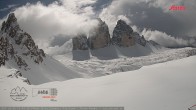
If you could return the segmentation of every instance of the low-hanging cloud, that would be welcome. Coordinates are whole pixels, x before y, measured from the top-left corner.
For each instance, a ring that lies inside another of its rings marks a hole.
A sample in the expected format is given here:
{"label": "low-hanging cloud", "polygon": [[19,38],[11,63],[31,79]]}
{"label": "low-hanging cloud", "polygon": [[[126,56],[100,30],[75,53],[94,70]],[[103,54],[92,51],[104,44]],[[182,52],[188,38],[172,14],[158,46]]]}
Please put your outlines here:
{"label": "low-hanging cloud", "polygon": [[113,30],[116,25],[117,21],[120,19],[124,20],[125,21],[129,24],[131,23],[131,20],[127,18],[125,14],[121,13],[117,13],[122,10],[120,7],[121,6],[121,2],[120,2],[116,0],[117,1],[113,1],[108,7],[103,8],[103,9],[99,15],[100,18],[106,22],[109,27],[110,34],[112,35]]}
{"label": "low-hanging cloud", "polygon": [[[194,21],[196,18],[196,0],[58,0],[48,5],[44,5],[40,2],[33,4],[27,4],[24,6],[16,8],[14,12],[22,29],[30,34],[34,38],[36,42],[41,48],[45,49],[56,46],[55,48],[61,47],[68,40],[75,35],[79,33],[86,33],[95,26],[99,23],[97,22],[96,18],[99,17],[108,24],[111,36],[116,23],[119,19],[123,19],[137,31],[144,35],[147,40],[153,40],[157,42],[162,45],[169,47],[176,47],[187,46],[195,40],[188,40],[180,38],[186,36],[196,36],[196,22]],[[186,10],[181,12],[173,11],[169,11],[169,7],[172,5],[186,5]]]}
{"label": "low-hanging cloud", "polygon": [[145,29],[140,33],[145,36],[145,40],[146,38],[149,42],[151,40],[156,42],[161,45],[167,47],[173,47],[171,48],[181,47],[192,46],[190,45],[196,42],[195,39],[191,38],[193,39],[187,39],[187,40],[180,38],[176,37],[176,38],[163,32],[161,32],[156,30],[154,31]]}
{"label": "low-hanging cloud", "polygon": [[[196,21],[195,23],[196,15],[196,1],[194,0],[116,0],[112,2],[110,6],[104,8],[102,12],[100,13],[100,17],[106,20],[107,23],[113,27],[114,27],[114,24],[110,22],[115,21],[115,19],[119,17],[117,16],[122,16],[126,19],[128,19],[131,25],[135,25],[142,29],[147,28],[154,30],[162,31],[173,36],[196,36]],[[169,8],[173,5],[182,5],[186,7],[186,10],[180,11],[170,11]]]}
{"label": "low-hanging cloud", "polygon": [[[115,26],[118,19],[122,19],[122,18],[129,24],[138,32],[144,35],[147,40],[151,40],[155,41],[164,46],[169,47],[180,47],[189,46],[195,43],[195,39],[191,37],[196,37],[196,25],[194,21],[196,18],[196,6],[195,8],[196,1],[194,0],[184,1],[186,0],[116,0],[112,2],[110,6],[104,8],[100,15],[101,18],[104,19],[111,29],[111,33],[112,35],[112,31]],[[169,7],[173,5],[184,5],[186,8],[186,10],[179,12],[181,11],[169,11]]]}
{"label": "low-hanging cloud", "polygon": [[82,0],[84,1],[78,0],[71,0],[73,1],[67,0],[64,0],[60,1],[56,1],[46,6],[39,2],[35,4],[27,4],[24,6],[17,8],[14,12],[22,29],[29,33],[37,41],[42,48],[43,48],[50,45],[48,44],[44,44],[38,41],[43,40],[53,39],[54,36],[64,35],[65,37],[68,36],[73,36],[79,33],[88,33],[88,32],[92,27],[96,26],[98,22],[95,18],[94,16],[95,14],[91,5],[92,4],[94,3],[94,0]]}

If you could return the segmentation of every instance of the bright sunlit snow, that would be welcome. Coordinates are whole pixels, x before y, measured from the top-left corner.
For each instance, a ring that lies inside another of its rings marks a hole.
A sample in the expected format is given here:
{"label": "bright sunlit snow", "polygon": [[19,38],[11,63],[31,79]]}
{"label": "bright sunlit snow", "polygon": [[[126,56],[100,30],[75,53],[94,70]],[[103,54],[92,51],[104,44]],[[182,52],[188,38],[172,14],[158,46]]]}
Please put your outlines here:
{"label": "bright sunlit snow", "polygon": [[[186,110],[190,107],[196,103],[196,79],[195,81],[196,75],[195,73],[196,69],[195,67],[196,63],[196,56],[192,56],[187,58],[158,64],[155,65],[145,66],[138,70],[126,72],[123,72],[111,75],[96,78],[86,79],[78,78],[80,79],[74,79],[62,82],[52,82],[40,85],[28,85],[24,83],[19,80],[9,80],[9,78],[3,77],[1,74],[0,87],[0,100],[0,106],[121,106],[125,107],[125,110]],[[49,99],[45,99],[39,96],[35,97],[32,97],[32,88],[56,88],[58,92],[57,96],[56,101],[50,101]],[[10,91],[18,86],[26,88],[28,92],[28,96],[26,100],[22,101],[15,101],[10,98]]]}

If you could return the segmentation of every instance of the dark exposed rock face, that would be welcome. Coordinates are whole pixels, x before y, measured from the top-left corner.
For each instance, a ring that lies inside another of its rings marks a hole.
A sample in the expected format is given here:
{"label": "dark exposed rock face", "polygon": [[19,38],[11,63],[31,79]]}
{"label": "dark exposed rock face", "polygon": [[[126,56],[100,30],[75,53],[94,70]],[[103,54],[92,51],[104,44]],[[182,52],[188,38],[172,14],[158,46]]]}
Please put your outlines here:
{"label": "dark exposed rock face", "polygon": [[0,66],[3,65],[5,65],[5,62],[9,60],[13,60],[19,68],[23,67],[25,68],[29,66],[23,57],[25,56],[32,60],[36,63],[38,63],[38,64],[42,62],[45,56],[45,54],[43,50],[42,49],[38,49],[38,46],[35,45],[35,43],[30,35],[22,30],[17,22],[17,20],[14,13],[9,14],[7,21],[4,21],[0,32]]}
{"label": "dark exposed rock face", "polygon": [[29,85],[31,85],[28,79],[23,77],[22,73],[19,71],[15,71],[15,73],[9,75],[6,77],[13,78],[18,78],[23,79],[21,80]]}
{"label": "dark exposed rock face", "polygon": [[87,36],[85,34],[81,34],[77,36],[73,38],[72,37],[73,49],[74,50],[88,50],[87,40]]}
{"label": "dark exposed rock face", "polygon": [[93,29],[89,32],[89,36],[87,40],[87,36],[84,34],[80,34],[73,38],[72,40],[73,46],[73,50],[88,50],[88,48],[93,49],[97,49],[102,48],[108,46],[111,42],[109,31],[107,24],[100,19],[98,19],[98,26]]}
{"label": "dark exposed rock face", "polygon": [[2,31],[7,32],[11,37],[15,37],[11,34],[15,34],[17,29],[18,31],[20,28],[17,22],[17,20],[14,14],[15,13],[11,13],[11,15],[10,13],[6,22],[5,20],[2,24],[1,32]]}
{"label": "dark exposed rock face", "polygon": [[99,23],[98,26],[89,33],[88,44],[90,49],[96,49],[105,47],[109,45],[111,40],[110,41],[110,37],[109,30],[107,24],[100,19],[98,19]]}
{"label": "dark exposed rock face", "polygon": [[107,24],[100,19],[98,19],[99,23],[97,27],[92,30],[89,34],[88,41],[86,35],[79,35],[73,38],[72,40],[73,46],[73,50],[87,50],[88,48],[93,49],[97,49],[105,47],[111,44],[123,47],[129,47],[135,45],[136,43],[141,45],[144,46],[145,46],[147,42],[144,37],[145,36],[141,36],[136,32],[134,32],[132,28],[127,24],[126,23],[126,22],[122,20],[118,20],[117,24],[113,31],[113,35],[111,40],[110,36],[109,31]]}
{"label": "dark exposed rock face", "polygon": [[7,51],[8,42],[7,38],[0,37],[0,66],[3,65],[5,65],[5,61],[8,60]]}
{"label": "dark exposed rock face", "polygon": [[116,27],[115,26],[113,33],[112,42],[115,46],[116,45],[124,47],[129,47],[135,45],[136,43],[139,44],[143,46],[145,46],[147,41],[145,40],[144,36],[140,36],[137,32],[133,32],[132,28],[128,25],[127,25],[125,21],[121,20],[118,20]]}
{"label": "dark exposed rock face", "polygon": [[139,45],[145,46],[147,41],[145,39],[143,35],[141,37],[137,32],[133,32],[132,35],[134,38],[136,43],[141,44]]}
{"label": "dark exposed rock face", "polygon": [[125,21],[121,20],[120,19],[117,23],[116,27],[114,28],[112,40],[113,44],[116,45],[126,47],[133,46],[135,44],[134,39],[132,35],[133,31],[131,27],[128,25],[127,25]]}
{"label": "dark exposed rock face", "polygon": [[143,35],[140,37],[140,38],[139,42],[137,42],[143,46],[145,46],[147,41],[145,39]]}

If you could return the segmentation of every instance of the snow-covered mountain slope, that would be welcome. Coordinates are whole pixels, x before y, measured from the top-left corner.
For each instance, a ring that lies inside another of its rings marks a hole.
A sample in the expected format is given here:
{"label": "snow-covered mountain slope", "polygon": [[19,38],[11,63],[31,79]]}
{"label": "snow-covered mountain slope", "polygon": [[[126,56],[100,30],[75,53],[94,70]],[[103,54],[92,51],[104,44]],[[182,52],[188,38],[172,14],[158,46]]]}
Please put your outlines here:
{"label": "snow-covered mountain slope", "polygon": [[145,46],[143,46],[139,44],[136,43],[134,46],[126,47],[121,47],[114,45],[110,45],[106,47],[92,50],[93,49],[83,50],[73,50],[72,38],[70,40],[66,42],[61,47],[55,46],[57,47],[51,47],[46,50],[47,53],[53,56],[59,55],[63,55],[67,58],[71,60],[81,61],[93,59],[105,60],[109,60],[114,59],[125,57],[137,57],[149,55],[149,54],[165,50],[167,50],[167,48],[165,48],[159,45],[154,45],[153,43],[149,42],[147,42]]}
{"label": "snow-covered mountain slope", "polygon": [[28,78],[31,84],[40,84],[53,81],[62,81],[75,78],[79,78],[83,76],[81,75],[75,71],[72,70],[66,67],[58,61],[49,56],[46,55],[45,59],[44,60],[41,64],[33,64],[35,63],[29,60],[30,59],[26,59],[24,60],[28,62],[27,63],[29,68],[28,70],[21,69],[16,67],[9,62],[5,65],[9,65],[9,67],[14,67],[20,71],[25,78]]}
{"label": "snow-covered mountain slope", "polygon": [[2,80],[6,80],[8,82],[14,82],[15,80],[16,83],[19,82],[26,84],[30,84],[27,78],[24,78],[21,73],[21,72],[15,69],[6,67],[7,66],[3,66],[1,67],[0,68],[0,73],[1,71],[0,78]]}
{"label": "snow-covered mountain slope", "polygon": [[140,36],[138,33],[133,31],[133,30],[125,21],[121,20],[118,21],[114,30],[112,38],[110,38],[109,30],[107,24],[103,21],[100,19],[98,19],[99,23],[97,27],[92,29],[89,33],[90,34],[79,34],[74,36],[73,38],[66,42],[60,48],[59,46],[53,47],[48,48],[48,50],[49,54],[54,55],[64,54],[69,58],[78,61],[88,60],[92,58],[96,58],[102,60],[107,60],[114,59],[122,57],[138,57],[148,55],[159,50],[164,50],[165,48],[156,43],[152,41],[146,41],[144,37],[145,36]]}
{"label": "snow-covered mountain slope", "polygon": [[[186,110],[190,107],[196,103],[196,85],[196,73],[195,75],[196,67],[195,69],[196,62],[196,56],[191,56],[191,57],[159,64],[142,67],[141,69],[133,71],[119,73],[102,77],[87,79],[74,79],[62,82],[53,82],[35,86],[31,85],[25,85],[22,83],[17,83],[11,80],[1,80],[0,87],[0,99],[5,99],[0,101],[0,106],[64,106],[121,106],[125,107],[125,110]],[[32,88],[56,88],[58,92],[56,99],[55,97],[56,102],[45,99],[40,96],[36,97],[32,97]],[[10,91],[18,86],[23,87],[27,89],[28,93],[26,94],[28,95],[27,99],[21,102],[14,101],[10,97]]]}
{"label": "snow-covered mountain slope", "polygon": [[150,48],[150,44],[145,47],[142,46],[138,44],[135,45],[130,47],[120,47],[112,45],[102,48],[94,50],[87,50],[83,51],[79,50],[73,50],[71,54],[72,59],[78,61],[88,60],[91,59],[108,60],[115,59],[123,57],[138,57],[148,55],[152,53],[153,51],[151,47]]}
{"label": "snow-covered mountain slope", "polygon": [[[119,72],[130,71],[136,70],[141,68],[143,66],[150,65],[158,63],[166,62],[168,61],[175,60],[187,57],[194,55],[196,55],[196,49],[194,48],[182,48],[178,49],[169,49],[163,50],[156,49],[156,52],[150,52],[149,55],[145,56],[135,57],[120,56],[119,58],[107,60],[101,60],[96,58],[98,57],[91,56],[91,58],[90,60],[78,61],[72,60],[70,53],[67,53],[63,55],[52,56],[56,59],[65,65],[65,66],[75,70],[83,74],[87,77],[91,77],[107,75]],[[105,54],[108,52],[108,57],[110,55],[115,55],[113,54],[109,54],[110,53],[112,53],[110,49],[107,50],[107,51],[95,50],[97,52],[104,54]],[[141,51],[139,51],[135,50],[135,53],[133,53],[129,52],[127,48],[125,48],[124,52],[131,53],[129,54],[134,54]],[[78,54],[78,57],[82,57],[82,54]],[[144,52],[146,51],[142,51],[140,52]],[[129,48],[130,50],[132,49],[130,48]],[[147,50],[146,54],[148,52]],[[80,52],[82,51],[77,51]]]}
{"label": "snow-covered mountain slope", "polygon": [[[10,68],[16,69],[21,72],[23,76],[29,80],[31,84],[39,84],[48,82],[53,81],[58,81],[81,77],[81,75],[76,72],[73,71],[61,64],[61,63],[45,54],[43,50],[38,48],[31,36],[27,33],[22,30],[17,22],[17,18],[15,17],[14,13],[12,13],[8,16],[7,21],[3,21],[2,27],[0,33],[0,66],[4,65]],[[0,73],[1,75],[1,70]]]}
{"label": "snow-covered mountain slope", "polygon": [[132,37],[138,37],[137,42],[133,45],[128,47],[124,46],[110,45],[108,44],[102,48],[91,49],[83,50],[73,50],[73,45],[71,40],[65,43],[61,48],[57,49],[55,47],[50,49],[54,50],[53,52],[60,55],[54,56],[55,59],[45,54],[43,50],[38,48],[30,35],[22,30],[17,22],[14,14],[12,12],[8,17],[7,21],[3,22],[2,27],[0,33],[0,66],[4,65],[10,68],[16,69],[21,72],[22,76],[28,79],[31,84],[40,84],[52,81],[62,81],[75,78],[88,77],[92,78],[93,77],[107,75],[114,73],[125,71],[129,71],[138,69],[145,65],[148,65],[182,58],[196,54],[195,49],[191,48],[176,49],[170,50],[166,49],[155,43],[150,42],[146,42],[144,38],[135,33]]}

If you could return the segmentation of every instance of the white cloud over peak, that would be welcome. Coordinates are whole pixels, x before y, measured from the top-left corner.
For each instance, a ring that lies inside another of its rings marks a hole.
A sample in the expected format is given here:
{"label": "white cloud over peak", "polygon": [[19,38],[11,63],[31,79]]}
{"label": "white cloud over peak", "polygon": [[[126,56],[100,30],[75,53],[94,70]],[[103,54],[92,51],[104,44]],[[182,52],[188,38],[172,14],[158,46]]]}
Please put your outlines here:
{"label": "white cloud over peak", "polygon": [[[110,32],[112,32],[116,24],[116,21],[123,18],[127,23],[131,25],[133,29],[137,31],[144,35],[147,40],[153,40],[164,46],[169,47],[179,47],[188,46],[194,42],[195,42],[195,40],[191,38],[186,38],[188,36],[196,36],[196,25],[194,20],[196,19],[196,9],[195,4],[196,6],[196,1],[194,0],[188,0],[190,1],[182,0],[115,0],[109,6],[104,8],[100,15],[101,18],[106,21],[110,28]],[[175,5],[177,6],[182,5],[186,7],[186,10],[182,11],[170,11],[169,9],[171,5]],[[184,36],[185,38],[181,38]]]}
{"label": "white cloud over peak", "polygon": [[[35,40],[46,40],[50,39],[55,36],[61,35],[70,36],[76,35],[78,33],[88,33],[89,30],[93,27],[97,25],[97,20],[93,17],[95,14],[90,4],[94,3],[93,0],[85,0],[82,2],[79,0],[73,0],[71,1],[65,0],[61,2],[54,2],[50,5],[46,6],[39,2],[35,4],[28,4],[24,6],[17,8],[14,12],[22,29],[29,33],[31,35],[32,35]],[[43,44],[40,45],[43,46]]]}
{"label": "white cloud over peak", "polygon": [[185,40],[181,38],[176,37],[176,38],[172,36],[165,33],[166,32],[162,32],[155,30],[155,31],[144,29],[141,33],[143,36],[144,34],[145,39],[149,41],[151,40],[157,42],[157,43],[166,47],[180,47],[191,46],[189,45],[196,42],[195,39],[191,39]]}
{"label": "white cloud over peak", "polygon": [[[58,40],[67,41],[61,37],[70,37],[75,35],[78,33],[86,33],[95,26],[99,23],[97,22],[96,18],[99,17],[108,24],[111,36],[116,23],[120,19],[125,21],[133,27],[133,29],[142,34],[149,40],[153,40],[165,46],[169,47],[182,46],[186,45],[191,42],[178,38],[178,35],[196,36],[196,22],[194,21],[196,18],[196,1],[194,0],[130,0],[72,0],[60,0],[52,3],[48,5],[44,5],[39,2],[35,4],[29,4],[16,8],[14,12],[22,29],[30,34],[34,38],[36,42],[41,48],[46,49],[50,47],[55,46],[50,44],[54,39],[56,42],[52,44],[58,44]],[[169,7],[172,5],[186,5],[186,10],[179,12],[169,11]],[[62,46],[63,42],[59,41]],[[96,6],[101,4],[103,6]]]}
{"label": "white cloud over peak", "polygon": [[127,24],[130,24],[131,22],[131,20],[127,18],[125,14],[121,13],[123,6],[124,2],[117,0],[115,1],[114,1],[107,7],[105,7],[99,15],[99,16],[102,20],[106,22],[109,27],[110,33],[112,36],[112,32],[114,28],[115,27],[118,20],[121,19],[125,21],[126,21]]}

